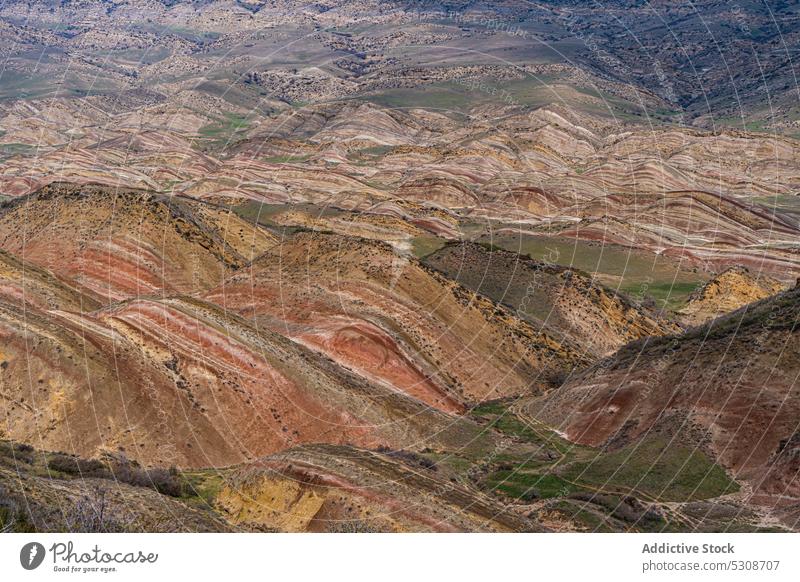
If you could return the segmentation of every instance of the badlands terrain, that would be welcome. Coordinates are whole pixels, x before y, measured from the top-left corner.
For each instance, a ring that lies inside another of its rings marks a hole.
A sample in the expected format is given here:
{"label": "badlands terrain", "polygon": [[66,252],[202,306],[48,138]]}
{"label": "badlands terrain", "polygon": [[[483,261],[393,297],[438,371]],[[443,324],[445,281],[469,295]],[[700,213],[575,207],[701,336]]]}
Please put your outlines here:
{"label": "badlands terrain", "polygon": [[0,531],[532,532],[545,531],[795,531],[800,529],[800,344],[796,327],[800,316],[800,111],[793,59],[799,41],[795,3],[655,2],[450,2],[195,0],[28,0],[0,4],[0,474]]}

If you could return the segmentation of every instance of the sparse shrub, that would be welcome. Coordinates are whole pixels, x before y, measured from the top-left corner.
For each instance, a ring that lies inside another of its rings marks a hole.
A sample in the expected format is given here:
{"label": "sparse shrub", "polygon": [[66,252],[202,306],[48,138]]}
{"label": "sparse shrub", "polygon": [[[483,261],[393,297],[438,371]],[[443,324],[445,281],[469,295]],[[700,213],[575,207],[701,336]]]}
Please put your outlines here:
{"label": "sparse shrub", "polygon": [[146,473],[152,487],[157,491],[162,494],[174,497],[179,497],[183,495],[185,491],[184,483],[176,469],[173,467],[169,469],[157,468],[147,470]]}
{"label": "sparse shrub", "polygon": [[398,450],[393,450],[380,444],[376,450],[379,452],[402,461],[408,464],[418,465],[428,470],[434,471],[438,471],[438,468],[435,462],[412,451]]}
{"label": "sparse shrub", "polygon": [[638,523],[660,521],[662,516],[657,506],[653,505],[645,505],[637,498],[630,496],[622,498],[612,495],[596,493],[577,492],[569,496],[570,498],[594,504],[603,508],[613,517],[622,521],[633,524]]}
{"label": "sparse shrub", "polygon": [[36,531],[28,512],[27,505],[24,499],[14,493],[2,485],[0,485],[0,533],[23,533]]}
{"label": "sparse shrub", "polygon": [[654,505],[650,505],[646,510],[642,517],[642,521],[654,522],[662,521],[663,517],[662,511],[658,507]]}
{"label": "sparse shrub", "polygon": [[11,442],[6,450],[3,451],[4,455],[11,458],[15,462],[21,462],[31,464],[34,462],[34,458],[35,452],[33,447],[27,444],[21,443]]}
{"label": "sparse shrub", "polygon": [[611,515],[616,518],[629,523],[637,522],[642,516],[642,512],[633,507],[625,502],[622,502],[617,504],[612,508]]}
{"label": "sparse shrub", "polygon": [[655,299],[650,295],[646,295],[642,298],[641,305],[643,308],[652,312],[658,311],[658,305]]}
{"label": "sparse shrub", "polygon": [[163,494],[175,497],[181,497],[185,491],[184,483],[177,469],[173,467],[169,469],[159,468],[144,469],[137,462],[129,460],[124,454],[118,454],[110,464],[110,469],[112,473],[112,477],[119,481],[135,486],[151,488]]}
{"label": "sparse shrub", "polygon": [[365,521],[361,520],[348,520],[346,521],[333,522],[327,529],[328,533],[382,533],[382,530],[376,528]]}
{"label": "sparse shrub", "polygon": [[55,471],[82,478],[100,478],[113,480],[133,486],[153,489],[162,494],[175,497],[183,496],[185,492],[184,482],[176,468],[143,468],[135,461],[130,460],[123,454],[109,455],[105,460],[87,459],[61,453],[57,453],[48,458],[48,467]]}
{"label": "sparse shrub", "polygon": [[76,504],[72,511],[68,511],[65,516],[66,530],[75,533],[127,533],[140,531],[133,516],[115,513],[109,505],[105,489],[99,486],[95,486],[88,491]]}
{"label": "sparse shrub", "polygon": [[571,369],[562,368],[552,371],[549,375],[549,382],[552,386],[557,387],[562,385],[570,378],[572,371]]}
{"label": "sparse shrub", "polygon": [[48,468],[55,471],[87,478],[93,477],[106,478],[110,476],[106,467],[101,461],[94,459],[84,459],[69,455],[57,453],[51,456],[47,462]]}
{"label": "sparse shrub", "polygon": [[19,512],[19,508],[16,501],[1,484],[0,486],[0,533],[6,533],[16,531]]}

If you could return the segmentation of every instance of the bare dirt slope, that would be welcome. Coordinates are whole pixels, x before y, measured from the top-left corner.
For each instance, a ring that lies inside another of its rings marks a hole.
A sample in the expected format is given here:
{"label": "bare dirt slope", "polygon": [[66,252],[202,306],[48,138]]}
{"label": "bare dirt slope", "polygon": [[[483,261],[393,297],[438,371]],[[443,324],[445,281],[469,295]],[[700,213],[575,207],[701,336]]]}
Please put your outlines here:
{"label": "bare dirt slope", "polygon": [[145,191],[93,185],[53,184],[29,196],[18,199],[0,208],[0,247],[33,264],[46,268],[108,300],[115,300],[144,295],[194,292],[212,287],[231,270],[241,266],[275,242],[274,237],[224,210]]}
{"label": "bare dirt slope", "polygon": [[186,466],[219,466],[253,458],[305,442],[323,442],[416,447],[473,442],[479,430],[468,421],[448,416],[377,384],[371,384],[310,351],[270,331],[255,329],[211,304],[185,297],[162,300],[131,300],[89,314],[54,309],[42,311],[0,302],[0,333],[3,337],[0,409],[5,420],[4,429],[9,436],[45,448],[91,455],[104,451],[124,450],[132,458],[149,463]]}
{"label": "bare dirt slope", "polygon": [[546,330],[537,330],[508,309],[456,283],[410,257],[396,253],[388,244],[352,237],[316,232],[301,232],[287,238],[204,297],[253,320],[255,327],[266,327],[318,351],[367,378],[381,382],[437,408],[452,412],[462,411],[465,403],[517,394],[530,394],[550,385],[584,359],[574,347],[560,343]]}
{"label": "bare dirt slope", "polygon": [[776,294],[784,289],[784,284],[768,276],[751,271],[743,267],[731,267],[722,272],[690,295],[688,303],[680,312],[690,323],[699,324],[719,316],[733,311],[743,306]]}

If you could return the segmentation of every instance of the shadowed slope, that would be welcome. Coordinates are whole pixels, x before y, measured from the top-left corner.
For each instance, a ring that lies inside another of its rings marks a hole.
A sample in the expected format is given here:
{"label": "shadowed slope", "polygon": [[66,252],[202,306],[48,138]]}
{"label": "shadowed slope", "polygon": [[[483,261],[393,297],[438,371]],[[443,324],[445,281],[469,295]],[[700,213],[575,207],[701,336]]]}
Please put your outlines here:
{"label": "shadowed slope", "polygon": [[18,305],[30,305],[39,309],[58,309],[77,312],[92,311],[100,307],[100,298],[85,289],[79,289],[57,277],[47,270],[25,262],[11,254],[0,250],[0,300]]}
{"label": "shadowed slope", "polygon": [[635,305],[626,297],[594,282],[584,274],[565,267],[550,265],[505,250],[490,248],[474,243],[449,244],[425,258],[424,262],[469,288],[508,306],[538,329],[548,333],[564,342],[581,347],[592,357],[607,355],[629,341],[650,335],[663,335],[678,331],[678,327],[643,308]]}

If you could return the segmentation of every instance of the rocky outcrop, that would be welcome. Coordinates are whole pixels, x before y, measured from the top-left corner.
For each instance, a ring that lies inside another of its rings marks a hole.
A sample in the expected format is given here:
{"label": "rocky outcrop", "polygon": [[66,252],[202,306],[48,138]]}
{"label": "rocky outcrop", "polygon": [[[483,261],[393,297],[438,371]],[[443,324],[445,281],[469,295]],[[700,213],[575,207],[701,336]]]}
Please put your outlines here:
{"label": "rocky outcrop", "polygon": [[745,267],[731,267],[722,272],[690,295],[688,303],[680,312],[688,322],[697,325],[719,316],[733,311],[745,305],[765,298],[778,293],[784,289],[784,285],[771,277],[752,272]]}

